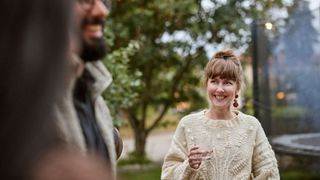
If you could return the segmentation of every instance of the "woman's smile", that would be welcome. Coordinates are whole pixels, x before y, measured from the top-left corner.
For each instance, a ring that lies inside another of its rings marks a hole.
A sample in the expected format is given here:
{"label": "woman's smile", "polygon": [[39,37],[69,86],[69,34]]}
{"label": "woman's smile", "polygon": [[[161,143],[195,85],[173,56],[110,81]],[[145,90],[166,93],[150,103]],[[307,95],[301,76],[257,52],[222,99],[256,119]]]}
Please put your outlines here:
{"label": "woman's smile", "polygon": [[226,98],[226,96],[220,95],[214,95],[214,97],[218,100],[222,100]]}

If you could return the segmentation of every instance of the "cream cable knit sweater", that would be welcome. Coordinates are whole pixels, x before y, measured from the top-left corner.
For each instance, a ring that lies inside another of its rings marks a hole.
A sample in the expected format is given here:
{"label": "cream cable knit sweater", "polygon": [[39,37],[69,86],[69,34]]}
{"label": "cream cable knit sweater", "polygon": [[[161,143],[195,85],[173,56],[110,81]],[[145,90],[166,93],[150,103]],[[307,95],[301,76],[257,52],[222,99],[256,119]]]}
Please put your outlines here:
{"label": "cream cable knit sweater", "polygon": [[[164,160],[161,177],[162,180],[196,180],[200,179],[209,180],[246,180],[250,179],[261,180],[276,180],[280,179],[275,155],[258,120],[252,116],[247,115],[235,110],[237,116],[230,120],[213,120],[208,118],[204,115],[206,111],[202,111],[197,113],[185,116],[179,123],[172,141],[171,146]],[[195,145],[199,146],[200,150],[211,151],[209,159],[203,160],[198,170],[191,168],[188,163],[188,153],[190,148]]]}

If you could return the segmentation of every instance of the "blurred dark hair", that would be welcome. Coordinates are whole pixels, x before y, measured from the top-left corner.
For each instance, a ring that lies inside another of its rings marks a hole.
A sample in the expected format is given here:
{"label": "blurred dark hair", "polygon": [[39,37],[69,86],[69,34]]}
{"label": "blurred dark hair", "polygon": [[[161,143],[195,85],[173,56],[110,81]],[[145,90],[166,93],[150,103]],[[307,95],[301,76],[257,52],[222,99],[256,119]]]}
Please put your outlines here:
{"label": "blurred dark hair", "polygon": [[53,108],[55,101],[60,94],[63,88],[63,78],[65,74],[67,59],[67,55],[69,48],[69,37],[72,21],[72,0],[0,0],[0,20],[1,24],[0,33],[0,117],[1,121],[0,128],[0,179],[26,179],[34,163],[47,151],[49,147],[55,143],[53,115]]}

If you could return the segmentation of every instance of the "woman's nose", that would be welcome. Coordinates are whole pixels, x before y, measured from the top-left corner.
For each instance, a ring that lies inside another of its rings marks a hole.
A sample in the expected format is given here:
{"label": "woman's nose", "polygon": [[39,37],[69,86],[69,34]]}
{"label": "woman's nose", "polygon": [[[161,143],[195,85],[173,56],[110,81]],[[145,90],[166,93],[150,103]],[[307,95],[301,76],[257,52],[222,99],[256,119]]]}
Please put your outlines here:
{"label": "woman's nose", "polygon": [[224,89],[222,84],[218,84],[217,87],[217,91],[220,92],[224,92]]}

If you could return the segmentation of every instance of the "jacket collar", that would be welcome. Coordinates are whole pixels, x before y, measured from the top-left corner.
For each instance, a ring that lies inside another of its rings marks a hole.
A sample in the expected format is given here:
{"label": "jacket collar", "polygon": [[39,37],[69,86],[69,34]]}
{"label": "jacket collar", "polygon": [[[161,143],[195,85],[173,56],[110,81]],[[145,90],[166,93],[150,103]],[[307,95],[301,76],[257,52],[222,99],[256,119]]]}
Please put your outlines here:
{"label": "jacket collar", "polygon": [[101,61],[97,61],[93,62],[87,62],[85,65],[85,67],[90,73],[94,79],[94,81],[91,85],[91,91],[94,98],[102,94],[103,91],[110,85],[112,81],[112,77],[109,71],[108,70]]}

